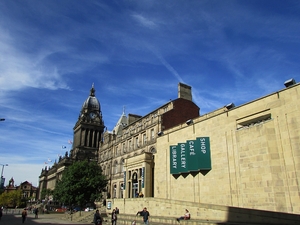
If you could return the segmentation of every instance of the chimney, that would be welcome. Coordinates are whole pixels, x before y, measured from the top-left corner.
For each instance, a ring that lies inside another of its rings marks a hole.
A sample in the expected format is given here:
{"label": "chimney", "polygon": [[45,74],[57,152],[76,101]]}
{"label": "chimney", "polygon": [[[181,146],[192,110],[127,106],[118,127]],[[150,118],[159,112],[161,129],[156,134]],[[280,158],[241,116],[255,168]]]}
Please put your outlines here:
{"label": "chimney", "polygon": [[178,86],[178,98],[186,99],[187,100],[192,101],[192,98],[191,87],[185,84],[181,83],[179,83]]}

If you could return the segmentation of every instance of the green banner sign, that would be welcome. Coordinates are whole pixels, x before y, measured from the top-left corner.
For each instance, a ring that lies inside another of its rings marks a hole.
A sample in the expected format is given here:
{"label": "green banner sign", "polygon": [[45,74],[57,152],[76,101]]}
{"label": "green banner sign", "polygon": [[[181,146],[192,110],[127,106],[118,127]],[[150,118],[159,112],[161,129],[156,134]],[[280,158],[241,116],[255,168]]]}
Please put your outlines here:
{"label": "green banner sign", "polygon": [[145,167],[142,168],[142,171],[141,180],[142,178],[141,183],[143,189],[144,187],[144,177],[145,171]]}
{"label": "green banner sign", "polygon": [[209,137],[202,137],[195,139],[199,142],[200,146],[199,148],[200,152],[200,155],[198,159],[199,159],[199,169],[202,170],[209,170],[212,168],[211,163],[210,145],[210,142]]}
{"label": "green banner sign", "polygon": [[180,156],[180,160],[179,173],[187,173],[188,171],[188,165],[189,155],[187,154],[188,152],[186,146],[187,146],[186,143],[178,143],[177,148],[177,152],[179,152]]}
{"label": "green banner sign", "polygon": [[210,145],[210,141],[209,137],[200,137],[195,140],[187,140],[186,143],[179,143],[175,145],[170,146],[170,174],[179,174],[183,173],[196,172],[202,170],[211,170],[211,160]]}
{"label": "green banner sign", "polygon": [[192,172],[193,171],[198,171],[199,169],[199,159],[198,159],[200,155],[199,150],[199,145],[200,143],[194,140],[188,140],[186,143],[187,156],[188,162],[188,171]]}
{"label": "green banner sign", "polygon": [[124,171],[124,179],[123,183],[124,181],[123,187],[124,191],[126,188],[126,171]]}
{"label": "green banner sign", "polygon": [[174,146],[170,146],[170,173],[173,174],[178,174],[179,172],[179,154],[177,152],[177,147],[175,144]]}

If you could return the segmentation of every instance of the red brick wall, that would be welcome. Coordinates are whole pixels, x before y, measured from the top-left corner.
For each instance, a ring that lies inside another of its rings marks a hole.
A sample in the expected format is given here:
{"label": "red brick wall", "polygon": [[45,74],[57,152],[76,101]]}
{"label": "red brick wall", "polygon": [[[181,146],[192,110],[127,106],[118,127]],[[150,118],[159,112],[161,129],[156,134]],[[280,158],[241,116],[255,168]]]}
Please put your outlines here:
{"label": "red brick wall", "polygon": [[187,120],[199,117],[199,107],[194,103],[188,100],[180,98],[177,99],[173,101],[174,108],[171,110],[163,114],[161,118],[162,120],[162,130],[168,129],[173,127],[179,124],[186,122]]}

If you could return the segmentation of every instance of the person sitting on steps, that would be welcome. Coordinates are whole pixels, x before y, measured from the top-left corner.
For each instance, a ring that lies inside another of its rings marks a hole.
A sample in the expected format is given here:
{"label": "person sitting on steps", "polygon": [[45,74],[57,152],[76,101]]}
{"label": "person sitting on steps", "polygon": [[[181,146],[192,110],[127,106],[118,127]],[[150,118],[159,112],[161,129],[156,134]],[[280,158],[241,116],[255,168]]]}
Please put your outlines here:
{"label": "person sitting on steps", "polygon": [[179,222],[181,220],[189,220],[190,218],[191,217],[189,212],[188,209],[185,209],[186,213],[184,214],[185,215],[175,219]]}

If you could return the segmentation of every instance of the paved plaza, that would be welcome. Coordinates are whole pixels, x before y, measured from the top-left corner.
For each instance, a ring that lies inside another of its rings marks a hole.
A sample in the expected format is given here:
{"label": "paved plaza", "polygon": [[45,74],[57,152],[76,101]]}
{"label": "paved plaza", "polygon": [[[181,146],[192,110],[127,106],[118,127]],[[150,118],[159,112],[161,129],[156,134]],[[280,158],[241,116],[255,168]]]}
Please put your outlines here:
{"label": "paved plaza", "polygon": [[[24,224],[25,225],[40,225],[38,224],[49,225],[59,224],[70,225],[78,224],[85,225],[92,225],[92,223],[81,223],[73,221],[69,221],[62,219],[64,215],[60,214],[41,214],[40,213],[39,218],[35,219],[33,214],[29,214]],[[22,224],[22,220],[21,215],[17,215],[9,214],[5,215],[4,213],[0,222],[0,225],[18,225]]]}

